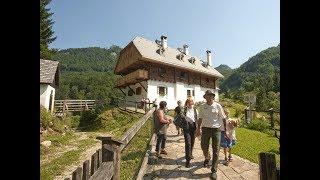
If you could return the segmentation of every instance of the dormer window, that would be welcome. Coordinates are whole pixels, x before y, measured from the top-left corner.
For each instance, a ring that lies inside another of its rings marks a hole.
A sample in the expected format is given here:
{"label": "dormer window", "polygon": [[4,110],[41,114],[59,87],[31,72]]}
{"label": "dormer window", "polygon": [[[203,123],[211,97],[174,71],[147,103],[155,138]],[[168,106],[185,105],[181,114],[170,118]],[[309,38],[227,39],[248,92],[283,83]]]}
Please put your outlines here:
{"label": "dormer window", "polygon": [[189,60],[189,61],[191,64],[195,64],[195,58],[193,57],[192,56]]}
{"label": "dormer window", "polygon": [[158,54],[163,56],[164,54],[164,49],[162,47],[158,47],[160,48],[156,51]]}
{"label": "dormer window", "polygon": [[177,59],[182,61],[184,56],[184,54],[182,53],[178,54],[176,57]]}
{"label": "dormer window", "polygon": [[208,67],[208,63],[206,62],[202,62],[202,66],[204,67]]}

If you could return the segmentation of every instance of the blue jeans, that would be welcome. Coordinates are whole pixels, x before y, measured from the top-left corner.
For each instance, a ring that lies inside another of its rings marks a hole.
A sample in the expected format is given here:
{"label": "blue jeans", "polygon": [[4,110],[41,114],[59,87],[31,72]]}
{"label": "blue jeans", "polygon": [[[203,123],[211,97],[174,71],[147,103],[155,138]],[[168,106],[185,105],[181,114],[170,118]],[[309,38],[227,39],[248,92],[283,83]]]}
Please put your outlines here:
{"label": "blue jeans", "polygon": [[161,145],[161,149],[164,149],[165,148],[166,138],[166,134],[163,134],[157,133],[157,139],[156,148],[156,152],[159,152],[160,148]]}

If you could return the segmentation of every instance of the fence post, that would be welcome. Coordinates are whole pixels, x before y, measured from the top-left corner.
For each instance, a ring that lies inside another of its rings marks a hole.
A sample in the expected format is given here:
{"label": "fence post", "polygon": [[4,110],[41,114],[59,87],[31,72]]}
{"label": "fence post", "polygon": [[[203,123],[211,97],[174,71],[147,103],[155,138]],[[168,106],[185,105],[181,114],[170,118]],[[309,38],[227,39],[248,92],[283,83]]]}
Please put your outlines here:
{"label": "fence post", "polygon": [[138,102],[135,102],[135,112],[137,112],[137,106]]}
{"label": "fence post", "polygon": [[89,165],[90,161],[88,160],[86,160],[83,164],[83,171],[82,180],[89,180],[90,176],[90,172]]}
{"label": "fence post", "polygon": [[146,115],[147,113],[147,103],[145,101],[144,105],[144,109]]}
{"label": "fence post", "polygon": [[259,153],[259,157],[260,173],[260,180],[276,180],[277,178],[277,172],[276,165],[275,154],[269,153]]}
{"label": "fence post", "polygon": [[72,180],[81,180],[82,176],[82,169],[83,168],[79,167],[72,173]]}
{"label": "fence post", "polygon": [[[114,167],[114,174],[112,179],[115,180],[120,180],[120,174],[121,156],[121,150],[120,148],[123,143],[119,141],[115,140],[114,140],[110,137],[99,137],[95,138],[98,139],[102,141],[102,162],[111,161],[113,161]],[[114,151],[112,152],[109,150],[107,149],[111,149]]]}
{"label": "fence post", "polygon": [[248,123],[248,112],[247,108],[244,109],[245,119],[246,123]]}
{"label": "fence post", "polygon": [[274,115],[273,117],[274,113],[273,108],[271,108],[269,109],[270,117],[270,127],[273,128],[274,128]]}

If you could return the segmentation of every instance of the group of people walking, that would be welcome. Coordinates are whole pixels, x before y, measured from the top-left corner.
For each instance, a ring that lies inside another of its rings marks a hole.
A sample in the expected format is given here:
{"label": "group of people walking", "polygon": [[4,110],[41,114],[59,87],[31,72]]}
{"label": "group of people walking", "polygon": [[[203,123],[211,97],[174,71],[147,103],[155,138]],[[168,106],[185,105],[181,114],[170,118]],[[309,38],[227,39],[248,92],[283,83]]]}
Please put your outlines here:
{"label": "group of people walking", "polygon": [[185,151],[186,167],[190,167],[191,160],[194,159],[193,154],[193,149],[196,136],[201,136],[201,147],[204,157],[203,165],[207,167],[211,158],[209,151],[209,143],[211,138],[212,144],[212,164],[211,168],[212,176],[211,174],[212,179],[217,179],[217,167],[220,147],[224,147],[225,161],[225,165],[232,161],[231,148],[236,143],[235,130],[239,123],[238,119],[230,119],[228,111],[221,106],[218,102],[214,101],[215,94],[208,89],[203,96],[207,103],[201,105],[197,110],[194,106],[194,102],[192,97],[188,97],[183,106],[181,101],[177,101],[178,105],[175,110],[174,120],[165,116],[166,107],[167,103],[164,101],[159,102],[159,108],[155,111],[154,120],[154,131],[157,135],[156,154],[158,158],[162,158],[161,154],[167,155],[165,148],[167,129],[169,124],[174,123],[176,126],[178,136],[183,132],[185,143]]}

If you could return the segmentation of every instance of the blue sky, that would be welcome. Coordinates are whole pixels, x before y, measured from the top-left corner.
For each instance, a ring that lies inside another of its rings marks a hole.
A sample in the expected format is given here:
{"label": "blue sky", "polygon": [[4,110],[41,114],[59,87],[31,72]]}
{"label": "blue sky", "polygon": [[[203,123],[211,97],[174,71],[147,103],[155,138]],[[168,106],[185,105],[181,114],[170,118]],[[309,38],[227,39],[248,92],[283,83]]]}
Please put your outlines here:
{"label": "blue sky", "polygon": [[69,48],[92,47],[109,47],[114,44],[124,48],[135,36],[141,36],[151,40],[160,39],[161,34],[168,36],[168,45],[175,48],[180,47],[184,44],[188,44],[191,54],[202,59],[206,58],[206,49],[212,50],[213,56],[213,63],[215,67],[221,64],[226,64],[232,68],[236,68],[260,51],[273,46],[277,46],[280,42],[280,4],[279,0],[192,0],[110,0],[53,0],[49,6],[54,14],[52,17],[54,21],[53,29],[57,38],[49,47],[63,49]]}

